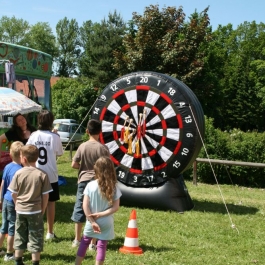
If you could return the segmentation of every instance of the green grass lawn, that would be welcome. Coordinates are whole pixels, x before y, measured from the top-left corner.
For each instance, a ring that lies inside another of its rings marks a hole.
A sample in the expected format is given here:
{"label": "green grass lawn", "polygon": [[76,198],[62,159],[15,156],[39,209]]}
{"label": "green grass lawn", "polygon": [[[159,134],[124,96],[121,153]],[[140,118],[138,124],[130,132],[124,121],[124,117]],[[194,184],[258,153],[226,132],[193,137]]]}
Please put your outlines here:
{"label": "green grass lawn", "polygon": [[[119,211],[115,215],[115,227],[116,239],[109,241],[105,264],[112,265],[201,265],[222,265],[231,264],[235,265],[252,264],[265,264],[265,224],[265,208],[264,203],[265,193],[264,189],[254,189],[224,185],[220,186],[229,211],[228,215],[217,185],[199,184],[195,187],[191,182],[185,181],[195,206],[194,209],[183,214],[172,211],[165,211],[121,206]],[[70,220],[75,200],[77,171],[70,168],[69,154],[67,150],[65,155],[58,160],[59,174],[66,177],[67,185],[60,187],[61,199],[57,204],[55,231],[60,240],[45,243],[44,250],[41,256],[41,265],[70,265],[74,264],[76,249],[71,247],[71,242],[74,238],[74,223]],[[143,255],[121,254],[118,249],[123,246],[131,210],[136,208],[139,239],[139,245],[143,250]],[[95,253],[88,252],[83,264],[94,264]],[[30,254],[25,252],[25,263],[30,265]],[[231,228],[231,219],[236,228]]]}

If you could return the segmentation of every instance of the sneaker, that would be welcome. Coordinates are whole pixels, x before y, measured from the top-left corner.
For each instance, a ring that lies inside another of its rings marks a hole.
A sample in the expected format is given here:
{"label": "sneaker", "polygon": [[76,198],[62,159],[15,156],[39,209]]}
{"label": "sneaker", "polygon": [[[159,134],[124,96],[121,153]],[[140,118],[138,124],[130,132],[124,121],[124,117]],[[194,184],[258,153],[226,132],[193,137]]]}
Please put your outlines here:
{"label": "sneaker", "polygon": [[46,236],[46,240],[55,239],[58,237],[53,233],[47,233]]}
{"label": "sneaker", "polygon": [[72,245],[73,249],[75,247],[79,247],[80,243],[81,242],[77,240],[73,240]]}
{"label": "sneaker", "polygon": [[92,251],[96,251],[96,245],[92,244],[89,245],[89,250]]}
{"label": "sneaker", "polygon": [[15,259],[14,255],[10,256],[6,255],[4,257],[4,261],[8,261],[15,260]]}

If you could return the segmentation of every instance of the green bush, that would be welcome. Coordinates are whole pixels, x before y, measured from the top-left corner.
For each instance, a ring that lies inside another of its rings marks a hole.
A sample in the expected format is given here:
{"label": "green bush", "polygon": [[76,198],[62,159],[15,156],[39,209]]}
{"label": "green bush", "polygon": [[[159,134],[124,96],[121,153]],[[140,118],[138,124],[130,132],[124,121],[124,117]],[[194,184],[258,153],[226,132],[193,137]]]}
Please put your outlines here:
{"label": "green bush", "polygon": [[[238,129],[234,129],[229,132],[214,128],[213,123],[213,119],[205,117],[205,133],[204,144],[198,156],[200,158],[206,158],[224,160],[260,163],[265,163],[265,156],[264,152],[265,142],[265,133],[260,133],[255,131],[251,132],[244,132]],[[230,166],[226,165],[212,164],[212,168],[209,163],[197,163],[197,177],[199,182],[209,183],[211,184],[216,183],[215,176],[216,176],[218,183],[223,184],[232,184],[231,183],[243,186],[256,187],[265,187],[265,169],[263,168],[239,166]],[[192,168],[185,172],[184,171],[184,176],[188,178],[192,177]]]}

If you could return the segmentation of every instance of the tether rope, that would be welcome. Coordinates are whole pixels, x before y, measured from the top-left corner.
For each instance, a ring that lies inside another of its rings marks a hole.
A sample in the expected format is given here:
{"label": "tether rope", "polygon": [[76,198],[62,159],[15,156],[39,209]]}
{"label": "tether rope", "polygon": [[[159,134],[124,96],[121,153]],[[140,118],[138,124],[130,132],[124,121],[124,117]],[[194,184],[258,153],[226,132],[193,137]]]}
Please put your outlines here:
{"label": "tether rope", "polygon": [[[78,130],[82,125],[84,121],[87,117],[91,111],[98,99],[99,98],[97,98],[87,113],[82,121],[79,125],[78,127],[70,139],[66,145],[63,149],[64,152],[65,150],[68,146],[69,144],[72,140]],[[60,157],[57,157],[57,162],[59,158]]]}
{"label": "tether rope", "polygon": [[226,209],[231,225],[231,228],[236,229],[239,235],[239,231],[234,223],[233,224],[232,218],[229,211],[225,200],[222,192],[218,181],[215,173],[211,162],[207,151],[200,131],[196,120],[195,116],[191,107],[191,105],[189,105],[194,121],[202,143],[204,148],[204,150],[206,153],[207,158],[209,162],[211,168],[216,182],[222,199]]}

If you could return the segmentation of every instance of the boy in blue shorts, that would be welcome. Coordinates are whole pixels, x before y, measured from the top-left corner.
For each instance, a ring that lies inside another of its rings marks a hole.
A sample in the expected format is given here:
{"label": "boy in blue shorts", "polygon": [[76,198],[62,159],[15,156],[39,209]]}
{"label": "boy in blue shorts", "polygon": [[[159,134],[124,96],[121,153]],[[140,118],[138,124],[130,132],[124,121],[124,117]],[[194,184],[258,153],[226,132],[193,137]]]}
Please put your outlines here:
{"label": "boy in blue shorts", "polygon": [[32,255],[32,265],[39,265],[40,259],[40,254],[43,250],[44,236],[44,230],[43,215],[45,212],[48,202],[49,194],[52,190],[47,173],[36,168],[35,164],[39,156],[39,149],[34,145],[26,145],[21,148],[20,158],[23,168],[17,171],[13,178],[11,183],[8,188],[12,192],[12,196],[15,203],[16,216],[14,246],[15,252],[15,265],[24,265],[22,260],[24,251],[27,249]]}
{"label": "boy in blue shorts", "polygon": [[[18,170],[22,168],[20,158],[20,150],[24,145],[21,141],[16,141],[11,144],[10,151],[10,155],[13,161],[4,167],[2,182],[0,192],[0,201],[2,205],[2,226],[0,232],[0,255],[5,254],[4,261],[14,260],[13,251],[14,236],[15,228],[16,212],[11,192],[7,189],[13,178],[13,177]],[[7,249],[6,254],[2,249],[3,243],[5,239],[7,233],[8,234],[7,241]]]}

